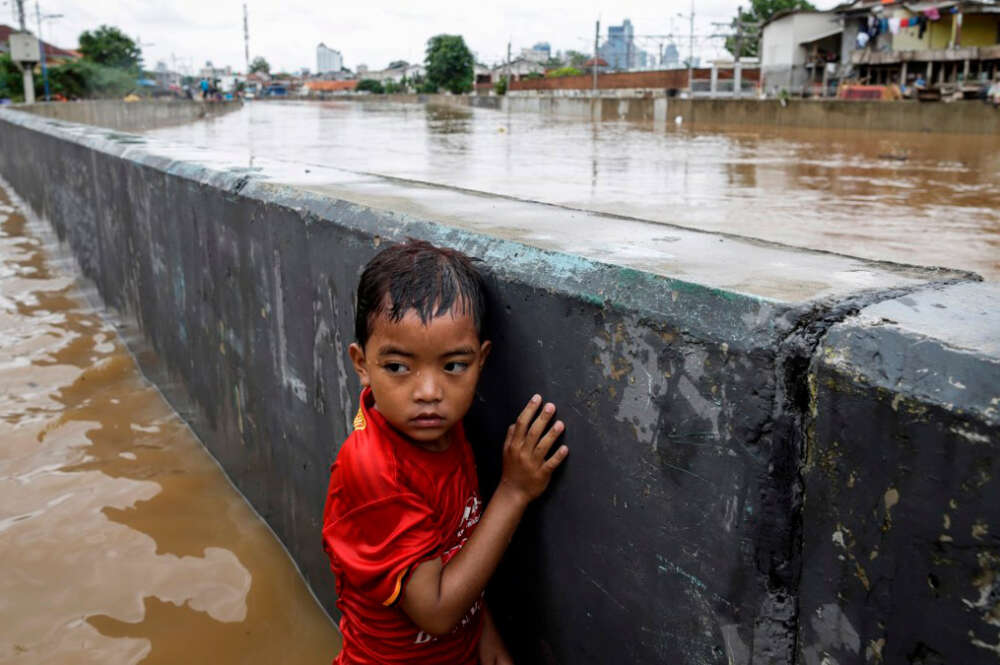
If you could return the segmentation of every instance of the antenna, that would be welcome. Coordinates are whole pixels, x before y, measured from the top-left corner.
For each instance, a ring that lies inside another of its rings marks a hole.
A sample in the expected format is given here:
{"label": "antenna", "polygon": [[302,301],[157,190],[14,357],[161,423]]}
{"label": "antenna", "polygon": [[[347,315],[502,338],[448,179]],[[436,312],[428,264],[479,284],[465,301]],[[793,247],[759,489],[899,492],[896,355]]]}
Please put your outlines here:
{"label": "antenna", "polygon": [[243,17],[244,37],[245,55],[246,71],[249,75],[249,43],[248,20],[248,15],[247,4],[243,3]]}

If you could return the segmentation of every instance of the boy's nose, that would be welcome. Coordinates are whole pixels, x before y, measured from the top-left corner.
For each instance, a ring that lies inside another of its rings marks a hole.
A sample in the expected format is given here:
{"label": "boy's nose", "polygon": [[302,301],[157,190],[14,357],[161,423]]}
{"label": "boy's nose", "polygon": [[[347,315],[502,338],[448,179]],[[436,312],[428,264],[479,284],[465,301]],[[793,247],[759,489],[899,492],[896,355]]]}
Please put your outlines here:
{"label": "boy's nose", "polygon": [[414,400],[418,402],[439,402],[442,398],[442,389],[432,372],[418,372],[416,378],[416,384],[414,390]]}

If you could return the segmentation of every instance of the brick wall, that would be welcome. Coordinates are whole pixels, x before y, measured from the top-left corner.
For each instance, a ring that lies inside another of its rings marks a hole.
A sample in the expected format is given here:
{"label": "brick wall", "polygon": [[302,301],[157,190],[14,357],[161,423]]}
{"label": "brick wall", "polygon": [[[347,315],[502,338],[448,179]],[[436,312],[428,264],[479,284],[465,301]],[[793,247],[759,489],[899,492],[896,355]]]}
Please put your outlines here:
{"label": "brick wall", "polygon": [[[644,88],[655,89],[688,88],[688,71],[684,69],[598,74],[598,89]],[[511,81],[510,90],[559,90],[578,89],[583,90],[592,89],[593,85],[592,75],[587,75],[531,80]],[[759,81],[759,69],[744,69],[742,73],[743,81]],[[711,68],[694,69],[694,79],[711,79]],[[720,80],[732,79],[734,74],[732,69],[720,69],[718,75]]]}

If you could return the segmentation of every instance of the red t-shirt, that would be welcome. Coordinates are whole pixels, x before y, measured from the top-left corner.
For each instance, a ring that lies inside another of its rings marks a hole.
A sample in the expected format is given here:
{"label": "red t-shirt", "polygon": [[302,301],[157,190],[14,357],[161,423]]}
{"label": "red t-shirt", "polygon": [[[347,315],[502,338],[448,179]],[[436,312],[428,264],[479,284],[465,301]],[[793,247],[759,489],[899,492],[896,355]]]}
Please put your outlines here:
{"label": "red t-shirt", "polygon": [[337,604],[343,615],[340,624],[344,647],[334,663],[338,665],[477,665],[483,603],[479,599],[451,634],[434,638],[420,630],[398,606],[408,576],[419,563],[440,557],[445,565],[461,549],[479,521],[482,507],[473,455],[460,422],[455,428],[451,445],[443,452],[428,451],[410,442],[392,428],[375,407],[371,389],[364,389],[353,431],[343,444],[332,467],[324,515],[323,542],[336,578]]}

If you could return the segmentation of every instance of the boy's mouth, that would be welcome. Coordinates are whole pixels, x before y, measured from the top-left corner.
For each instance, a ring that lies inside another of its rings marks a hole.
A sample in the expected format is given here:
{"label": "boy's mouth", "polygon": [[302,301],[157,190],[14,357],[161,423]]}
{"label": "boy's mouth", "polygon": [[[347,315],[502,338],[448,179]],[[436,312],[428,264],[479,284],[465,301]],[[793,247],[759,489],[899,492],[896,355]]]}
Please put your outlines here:
{"label": "boy's mouth", "polygon": [[409,421],[416,427],[421,428],[432,428],[441,426],[445,420],[441,415],[434,413],[420,413]]}

